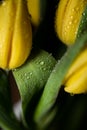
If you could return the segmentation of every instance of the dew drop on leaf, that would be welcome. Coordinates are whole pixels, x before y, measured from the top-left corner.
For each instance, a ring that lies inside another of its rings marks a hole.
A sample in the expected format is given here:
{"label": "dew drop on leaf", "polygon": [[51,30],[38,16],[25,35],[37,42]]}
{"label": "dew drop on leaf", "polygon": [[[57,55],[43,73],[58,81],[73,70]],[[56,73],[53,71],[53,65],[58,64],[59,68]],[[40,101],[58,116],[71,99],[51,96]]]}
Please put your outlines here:
{"label": "dew drop on leaf", "polygon": [[29,79],[31,77],[28,76],[25,78]]}
{"label": "dew drop on leaf", "polygon": [[30,76],[34,73],[30,72]]}
{"label": "dew drop on leaf", "polygon": [[83,13],[81,14],[84,16],[87,14]]}
{"label": "dew drop on leaf", "polygon": [[40,65],[44,65],[44,61],[42,61],[41,60]]}
{"label": "dew drop on leaf", "polygon": [[47,68],[43,68],[44,72],[46,69]]}

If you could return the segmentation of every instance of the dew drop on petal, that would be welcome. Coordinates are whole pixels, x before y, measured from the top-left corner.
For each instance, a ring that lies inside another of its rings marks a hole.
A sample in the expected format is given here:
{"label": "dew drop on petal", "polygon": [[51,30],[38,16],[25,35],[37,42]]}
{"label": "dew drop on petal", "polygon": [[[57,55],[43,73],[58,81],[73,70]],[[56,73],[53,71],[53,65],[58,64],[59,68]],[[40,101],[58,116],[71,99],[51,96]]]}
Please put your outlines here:
{"label": "dew drop on petal", "polygon": [[73,15],[72,16],[71,14],[70,19],[73,19]]}
{"label": "dew drop on petal", "polygon": [[69,24],[70,26],[72,23],[72,21],[70,21]]}

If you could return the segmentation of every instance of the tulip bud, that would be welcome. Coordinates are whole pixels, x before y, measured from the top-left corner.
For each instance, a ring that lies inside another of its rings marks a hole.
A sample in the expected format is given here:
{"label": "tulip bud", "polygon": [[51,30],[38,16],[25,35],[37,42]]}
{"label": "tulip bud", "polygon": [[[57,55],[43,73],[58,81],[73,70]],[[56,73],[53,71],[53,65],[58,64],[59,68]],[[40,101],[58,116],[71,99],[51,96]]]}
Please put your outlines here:
{"label": "tulip bud", "polygon": [[[58,36],[62,42],[68,45],[73,44],[77,38],[81,36],[81,34],[85,32],[87,29],[87,0],[68,0],[70,1],[64,0],[60,0],[58,7],[56,11],[55,24],[55,28]],[[65,87],[64,90],[67,92],[75,94],[83,93],[87,92],[87,48],[84,48],[79,55],[78,55],[73,63],[69,69],[69,70],[65,78],[63,83]]]}
{"label": "tulip bud", "polygon": [[64,90],[67,92],[75,94],[83,93],[87,92],[87,48],[85,48],[84,51],[81,52],[77,57],[71,66],[66,76],[65,75],[64,83],[63,83],[65,86]]}
{"label": "tulip bud", "polygon": [[47,1],[45,0],[27,0],[28,11],[29,11],[31,17],[31,21],[34,26],[37,27],[41,22],[44,17],[45,14],[46,4]]}
{"label": "tulip bud", "polygon": [[7,1],[3,1],[0,6],[0,67],[6,69],[10,69],[18,67],[22,65],[25,61],[29,55],[31,50],[32,42],[32,34],[31,25],[29,19],[29,14],[27,8],[26,1],[24,0],[5,0]]}
{"label": "tulip bud", "polygon": [[76,38],[82,33],[86,30],[87,30],[87,5],[86,7],[87,3],[87,0],[67,0],[69,1],[65,0],[60,0],[58,7],[56,11],[55,22],[55,29],[57,33],[58,36],[62,42],[68,45],[73,44]]}

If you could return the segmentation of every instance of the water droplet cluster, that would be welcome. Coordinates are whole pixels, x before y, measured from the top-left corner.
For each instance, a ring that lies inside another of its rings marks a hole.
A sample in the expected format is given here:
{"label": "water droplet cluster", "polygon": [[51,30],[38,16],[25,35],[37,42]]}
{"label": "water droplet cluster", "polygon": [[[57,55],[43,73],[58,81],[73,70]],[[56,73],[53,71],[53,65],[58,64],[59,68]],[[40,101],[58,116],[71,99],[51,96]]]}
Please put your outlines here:
{"label": "water droplet cluster", "polygon": [[22,96],[23,94],[24,96],[24,92],[23,91],[25,91],[29,93],[29,95],[33,95],[31,94],[38,90],[42,88],[45,84],[54,66],[56,62],[56,61],[52,56],[52,55],[46,52],[41,50],[39,54],[36,54],[33,58],[29,58],[31,59],[27,61],[26,64],[25,64],[22,66],[18,68],[13,70],[13,74],[16,80],[19,90],[22,91]]}
{"label": "water droplet cluster", "polygon": [[80,7],[77,7],[77,6],[71,9],[71,12],[68,18],[68,20],[67,27],[66,25],[64,31],[65,29],[64,33],[66,37],[67,34],[69,29],[72,30],[74,30],[74,35],[76,36],[77,35],[78,27],[75,26],[78,25],[79,20],[77,19],[76,14],[79,15],[80,8],[83,8],[81,6],[83,6],[82,4]]}

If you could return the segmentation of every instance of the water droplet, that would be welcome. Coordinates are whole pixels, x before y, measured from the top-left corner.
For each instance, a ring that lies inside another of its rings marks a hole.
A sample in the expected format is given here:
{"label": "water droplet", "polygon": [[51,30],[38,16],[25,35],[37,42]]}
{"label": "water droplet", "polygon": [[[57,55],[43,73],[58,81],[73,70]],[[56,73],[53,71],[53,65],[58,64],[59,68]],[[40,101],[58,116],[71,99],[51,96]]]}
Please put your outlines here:
{"label": "water droplet", "polygon": [[83,13],[81,14],[84,16],[87,14]]}
{"label": "water droplet", "polygon": [[69,24],[70,26],[72,23],[72,21],[70,21]]}
{"label": "water droplet", "polygon": [[72,12],[75,12],[75,8],[74,9],[73,7]]}
{"label": "water droplet", "polygon": [[74,32],[75,36],[77,36],[77,31]]}
{"label": "water droplet", "polygon": [[44,65],[44,61],[42,61],[41,60],[40,65]]}
{"label": "water droplet", "polygon": [[31,77],[28,76],[25,78],[29,79]]}
{"label": "water droplet", "polygon": [[73,15],[69,17],[71,18],[69,19],[73,19]]}
{"label": "water droplet", "polygon": [[31,77],[32,73],[32,72],[29,73]]}
{"label": "water droplet", "polygon": [[43,68],[44,72],[46,69],[47,68]]}

